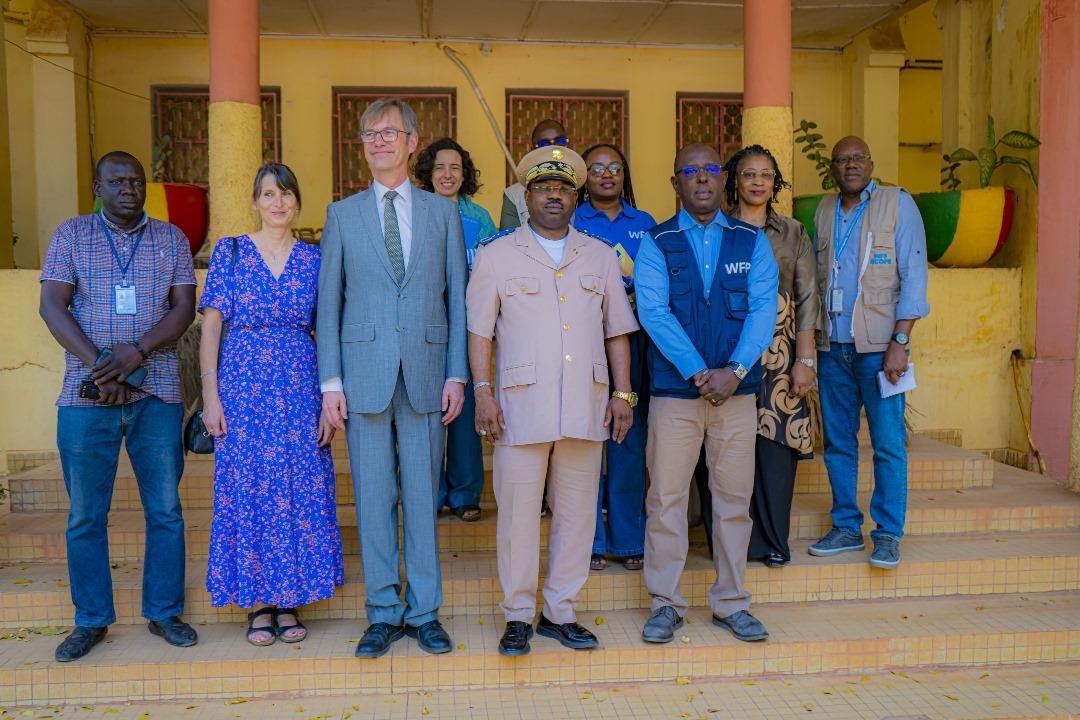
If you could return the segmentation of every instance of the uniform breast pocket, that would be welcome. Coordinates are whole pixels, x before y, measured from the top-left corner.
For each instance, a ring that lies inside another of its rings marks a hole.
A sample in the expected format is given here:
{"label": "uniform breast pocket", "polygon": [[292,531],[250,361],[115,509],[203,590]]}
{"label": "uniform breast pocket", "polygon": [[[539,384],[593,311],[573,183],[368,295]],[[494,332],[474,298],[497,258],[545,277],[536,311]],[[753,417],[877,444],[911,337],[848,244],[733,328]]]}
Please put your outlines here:
{"label": "uniform breast pocket", "polygon": [[692,283],[687,266],[671,266],[669,269],[668,281],[669,287],[669,295],[683,295],[690,292]]}
{"label": "uniform breast pocket", "polygon": [[580,276],[580,283],[582,290],[600,297],[604,296],[604,287],[603,278],[597,275],[584,274]]}
{"label": "uniform breast pocket", "polygon": [[727,313],[731,318],[739,320],[745,319],[749,311],[749,298],[748,293],[744,290],[726,290],[726,297]]}
{"label": "uniform breast pocket", "polygon": [[521,276],[509,278],[505,283],[504,294],[507,298],[512,297],[523,297],[538,294],[540,289],[540,282],[537,277]]}

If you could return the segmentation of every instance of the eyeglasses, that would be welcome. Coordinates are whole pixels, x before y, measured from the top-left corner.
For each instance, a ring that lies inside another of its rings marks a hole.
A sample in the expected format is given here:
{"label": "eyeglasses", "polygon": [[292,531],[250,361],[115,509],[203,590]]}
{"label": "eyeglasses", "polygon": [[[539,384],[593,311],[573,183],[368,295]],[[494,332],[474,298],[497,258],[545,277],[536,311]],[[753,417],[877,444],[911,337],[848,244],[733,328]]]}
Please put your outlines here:
{"label": "eyeglasses", "polygon": [[714,163],[708,163],[701,165],[688,165],[678,170],[679,173],[685,176],[696,176],[703,170],[709,175],[714,177],[719,175],[722,170],[721,165]]}
{"label": "eyeglasses", "polygon": [[552,139],[547,139],[547,138],[539,140],[535,143],[534,148],[540,148],[553,145],[557,145],[565,147],[568,146],[568,138],[564,136],[557,136]]}
{"label": "eyeglasses", "polygon": [[606,165],[599,162],[593,163],[588,166],[588,170],[591,175],[598,177],[603,175],[605,171],[609,172],[612,176],[618,176],[623,172],[624,167],[619,161],[614,161]]}
{"label": "eyeglasses", "polygon": [[766,183],[774,181],[776,175],[772,170],[757,171],[748,169],[739,172],[739,176],[743,181],[752,182],[759,178]]}
{"label": "eyeglasses", "polygon": [[395,142],[400,134],[408,135],[409,131],[390,127],[379,130],[368,130],[360,132],[360,137],[363,142],[367,144],[374,143],[377,137],[382,139],[384,143],[391,143]]}
{"label": "eyeglasses", "polygon": [[871,159],[870,154],[860,153],[855,153],[857,154],[834,156],[831,160],[832,164],[839,167],[845,166],[852,162],[860,165],[865,163]]}
{"label": "eyeglasses", "polygon": [[530,192],[534,192],[540,194],[547,194],[556,193],[565,196],[577,195],[577,190],[571,186],[560,184],[561,185],[534,184],[528,188]]}

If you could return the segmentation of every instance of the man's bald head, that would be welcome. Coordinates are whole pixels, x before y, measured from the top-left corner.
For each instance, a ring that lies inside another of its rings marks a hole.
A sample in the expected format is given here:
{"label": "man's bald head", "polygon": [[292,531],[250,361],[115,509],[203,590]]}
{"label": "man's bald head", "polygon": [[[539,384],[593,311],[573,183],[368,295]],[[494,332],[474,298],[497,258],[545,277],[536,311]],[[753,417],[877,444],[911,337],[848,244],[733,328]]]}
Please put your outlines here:
{"label": "man's bald head", "polygon": [[722,165],[722,161],[717,150],[710,145],[704,143],[696,142],[687,144],[678,150],[674,162],[673,172],[678,173],[681,168],[686,166],[688,158],[693,157],[697,163],[714,163]]}
{"label": "man's bald head", "polygon": [[868,144],[861,138],[856,136],[848,136],[839,140],[832,149],[830,172],[842,194],[851,197],[859,195],[872,179],[874,167]]}

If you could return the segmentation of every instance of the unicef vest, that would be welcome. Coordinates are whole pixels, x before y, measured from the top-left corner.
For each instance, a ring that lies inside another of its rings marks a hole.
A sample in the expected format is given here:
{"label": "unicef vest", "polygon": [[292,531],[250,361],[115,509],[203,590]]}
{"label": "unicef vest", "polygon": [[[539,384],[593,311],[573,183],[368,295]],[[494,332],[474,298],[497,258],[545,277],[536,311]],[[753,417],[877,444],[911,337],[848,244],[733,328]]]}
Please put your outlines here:
{"label": "unicef vest", "polygon": [[[710,295],[706,298],[701,274],[689,242],[674,217],[648,231],[665,258],[668,271],[670,309],[709,368],[721,368],[726,365],[737,345],[749,310],[748,277],[757,231],[753,226],[728,218],[732,226],[723,230],[718,266],[714,275]],[[679,370],[650,342],[648,352],[651,395],[692,399],[700,396],[692,380],[684,379]],[[739,384],[735,394],[755,394],[761,386],[760,361],[755,361],[747,375]]]}

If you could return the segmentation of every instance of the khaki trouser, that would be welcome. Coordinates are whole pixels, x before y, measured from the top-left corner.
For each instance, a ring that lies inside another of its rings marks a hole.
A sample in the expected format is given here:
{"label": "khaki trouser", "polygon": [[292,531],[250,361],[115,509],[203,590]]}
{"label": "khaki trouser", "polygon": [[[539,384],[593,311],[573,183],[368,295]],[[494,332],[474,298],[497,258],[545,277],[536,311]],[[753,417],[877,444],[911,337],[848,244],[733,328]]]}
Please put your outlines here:
{"label": "khaki trouser", "polygon": [[752,524],[748,511],[753,490],[757,413],[755,395],[734,395],[718,407],[701,398],[687,399],[653,396],[650,401],[646,460],[651,483],[646,500],[647,515],[644,566],[644,579],[652,600],[652,611],[670,605],[683,615],[689,605],[680,593],[679,584],[688,551],[687,509],[691,479],[704,441],[712,499],[714,564],[717,577],[708,594],[709,604],[715,615],[725,617],[750,607],[750,593],[744,588],[744,574]]}
{"label": "khaki trouser", "polygon": [[497,506],[497,554],[498,572],[504,595],[501,605],[506,621],[533,622],[535,615],[540,545],[540,514],[546,479],[548,483],[547,494],[552,517],[548,540],[548,568],[542,592],[544,598],[543,615],[556,624],[575,622],[574,602],[588,578],[595,519],[602,447],[602,442],[566,438],[558,441],[514,446],[495,445],[493,457],[493,483]]}

